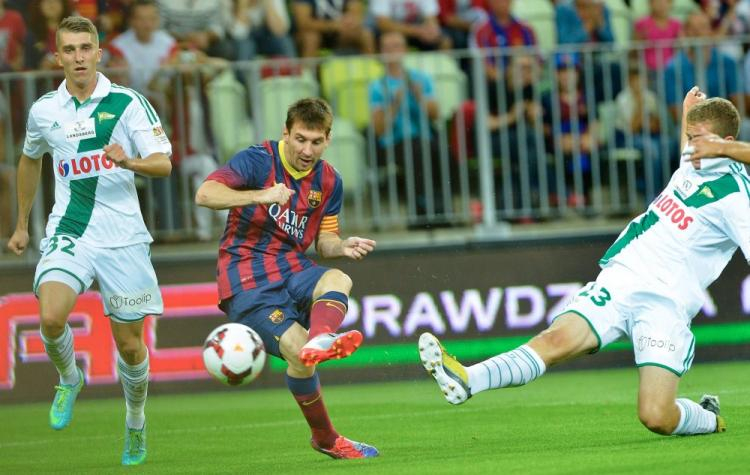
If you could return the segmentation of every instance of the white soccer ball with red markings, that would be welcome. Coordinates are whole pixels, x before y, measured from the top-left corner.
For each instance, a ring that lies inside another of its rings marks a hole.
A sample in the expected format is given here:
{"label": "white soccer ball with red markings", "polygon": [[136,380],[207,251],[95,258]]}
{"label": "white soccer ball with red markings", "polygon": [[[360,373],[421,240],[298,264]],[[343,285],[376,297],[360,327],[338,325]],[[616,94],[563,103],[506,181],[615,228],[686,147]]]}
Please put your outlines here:
{"label": "white soccer ball with red markings", "polygon": [[266,358],[266,352],[260,336],[252,329],[244,325],[236,323],[227,323],[216,328],[210,333],[205,342],[203,352],[204,365],[209,373],[224,384],[235,386],[247,384],[257,378],[263,368]]}

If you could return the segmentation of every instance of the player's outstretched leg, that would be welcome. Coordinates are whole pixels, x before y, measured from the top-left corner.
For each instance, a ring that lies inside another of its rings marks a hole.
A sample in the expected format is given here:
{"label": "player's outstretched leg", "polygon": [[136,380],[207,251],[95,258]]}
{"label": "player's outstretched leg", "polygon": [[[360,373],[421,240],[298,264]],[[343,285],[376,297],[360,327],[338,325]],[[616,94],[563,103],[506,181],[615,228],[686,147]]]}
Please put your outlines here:
{"label": "player's outstretched leg", "polygon": [[703,434],[726,431],[726,424],[724,418],[720,415],[719,396],[704,395],[698,403],[686,398],[680,398],[676,400],[676,404],[679,410],[679,421],[672,434],[677,435],[692,435]]}
{"label": "player's outstretched leg", "polygon": [[357,350],[363,340],[363,336],[357,329],[342,333],[327,333],[318,335],[309,340],[301,349],[299,353],[299,358],[305,366],[312,366],[331,359],[339,359],[347,357]]}
{"label": "player's outstretched leg", "polygon": [[60,374],[60,383],[55,387],[56,393],[49,414],[49,425],[56,430],[60,430],[68,426],[72,420],[74,403],[84,384],[84,379],[82,371],[76,367],[73,344],[73,335],[69,325],[65,324],[62,335],[56,338],[48,338],[41,330],[41,336],[46,352]]}
{"label": "player's outstretched leg", "polygon": [[466,368],[452,356],[448,354],[437,338],[429,333],[424,333],[420,336],[418,345],[421,361],[424,367],[435,379],[448,402],[455,404],[460,404],[466,401],[472,395]]}
{"label": "player's outstretched leg", "polygon": [[323,292],[313,303],[310,313],[310,326],[307,341],[301,349],[298,356],[305,366],[312,366],[331,359],[338,359],[350,356],[361,344],[364,336],[358,331],[354,330],[340,334],[336,333],[346,315],[348,304],[348,293],[351,287],[351,279],[338,269],[330,269],[324,273],[316,286],[316,292]]}
{"label": "player's outstretched leg", "polygon": [[287,375],[286,380],[288,386],[304,415],[311,429],[312,436],[311,443],[312,448],[333,458],[342,459],[367,458],[378,456],[378,449],[366,444],[350,440],[337,433],[330,420],[325,406],[320,388],[319,379],[317,372],[308,378],[298,378]]}
{"label": "player's outstretched leg", "polygon": [[455,358],[448,354],[437,338],[429,333],[423,333],[419,340],[419,350],[422,363],[426,370],[434,377],[448,402],[455,404],[461,404],[473,395],[485,390],[525,385],[541,376],[546,371],[546,364],[533,348],[527,345],[523,345],[511,351],[493,357],[470,367],[465,367]]}
{"label": "player's outstretched leg", "polygon": [[716,428],[714,432],[726,432],[726,423],[724,419],[720,414],[720,406],[719,397],[716,395],[703,395],[698,403],[702,408],[715,414],[716,418]]}

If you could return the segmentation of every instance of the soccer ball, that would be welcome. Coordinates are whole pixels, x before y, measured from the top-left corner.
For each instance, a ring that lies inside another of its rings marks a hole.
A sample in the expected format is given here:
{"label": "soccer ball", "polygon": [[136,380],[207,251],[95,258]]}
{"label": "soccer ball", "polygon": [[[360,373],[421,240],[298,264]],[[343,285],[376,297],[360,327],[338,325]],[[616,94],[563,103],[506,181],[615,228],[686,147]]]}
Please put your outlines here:
{"label": "soccer ball", "polygon": [[257,333],[247,326],[236,323],[228,323],[218,327],[211,332],[204,343],[203,352],[204,365],[209,373],[224,384],[235,386],[247,384],[257,378],[263,368],[266,358],[266,354],[263,342]]}

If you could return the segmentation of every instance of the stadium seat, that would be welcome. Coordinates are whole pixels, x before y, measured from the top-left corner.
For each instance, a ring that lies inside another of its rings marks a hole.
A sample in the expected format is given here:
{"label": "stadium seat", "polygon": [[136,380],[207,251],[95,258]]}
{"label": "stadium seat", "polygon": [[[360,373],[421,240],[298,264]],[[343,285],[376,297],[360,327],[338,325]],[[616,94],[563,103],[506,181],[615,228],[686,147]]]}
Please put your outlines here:
{"label": "stadium seat", "polygon": [[301,75],[283,76],[273,76],[261,80],[260,85],[262,112],[262,131],[264,137],[275,139],[281,137],[288,107],[297,100],[307,97],[319,96],[319,87],[312,73],[305,69]]}
{"label": "stadium seat", "polygon": [[512,10],[513,15],[530,26],[533,30],[539,47],[544,51],[551,51],[557,46],[557,36],[555,18],[555,10],[552,2],[536,0],[520,0],[513,2]]}
{"label": "stadium seat", "polygon": [[615,37],[615,44],[621,48],[627,48],[630,43],[633,26],[632,13],[623,0],[606,0],[605,3],[610,12],[610,20],[612,25],[612,29]]}
{"label": "stadium seat", "polygon": [[224,163],[238,151],[244,149],[256,141],[252,124],[246,112],[246,90],[237,80],[231,70],[227,70],[210,81],[207,87],[207,92],[209,108],[209,118],[220,163]]}
{"label": "stadium seat", "polygon": [[365,57],[336,57],[323,62],[320,68],[320,78],[323,95],[331,104],[337,116],[351,121],[357,129],[364,129],[371,121],[369,105],[369,95],[368,91],[370,82],[383,76],[384,68],[377,59]]}
{"label": "stadium seat", "polygon": [[443,53],[413,53],[406,56],[404,63],[406,67],[424,72],[433,78],[435,89],[435,95],[438,100],[441,119],[446,120],[452,116],[467,96],[467,79],[465,73],[460,69],[456,60],[450,55]]}
{"label": "stadium seat", "polygon": [[337,116],[333,122],[331,142],[325,153],[323,158],[337,169],[343,180],[344,194],[350,194],[356,193],[365,185],[366,163],[366,142],[363,136],[350,121]]}

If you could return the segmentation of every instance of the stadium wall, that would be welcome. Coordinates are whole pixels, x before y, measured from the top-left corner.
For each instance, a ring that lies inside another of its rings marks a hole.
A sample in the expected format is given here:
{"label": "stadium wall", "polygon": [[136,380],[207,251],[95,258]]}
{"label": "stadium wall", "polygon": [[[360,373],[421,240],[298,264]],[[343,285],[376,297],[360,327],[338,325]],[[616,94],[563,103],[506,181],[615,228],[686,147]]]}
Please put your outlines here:
{"label": "stadium wall", "polygon": [[[355,282],[345,327],[359,329],[365,336],[364,346],[349,359],[325,363],[320,373],[326,384],[422,377],[415,344],[422,330],[442,335],[450,351],[466,361],[478,360],[518,345],[548,324],[564,303],[580,285],[594,279],[599,269],[595,264],[615,236],[600,237],[426,248],[417,250],[377,252],[362,262],[330,262],[347,272]],[[149,394],[219,390],[248,390],[283,385],[284,363],[273,358],[257,381],[242,389],[226,388],[209,378],[202,367],[202,342],[211,329],[227,320],[216,307],[215,261],[208,257],[200,259],[154,259],[165,299],[165,314],[158,319],[147,318],[146,337],[151,357],[152,382]],[[38,305],[29,291],[34,267],[4,268],[0,278],[0,366],[0,403],[50,400],[56,376],[45,355],[38,332]],[[739,252],[719,279],[709,290],[702,313],[693,321],[697,343],[695,364],[710,360],[745,359],[750,357],[750,274]],[[98,293],[90,291],[81,297],[70,319],[76,335],[77,355],[90,383],[81,397],[108,397],[122,394],[115,371],[115,349]],[[597,355],[566,365],[565,369],[632,365],[630,343],[619,342]]]}

